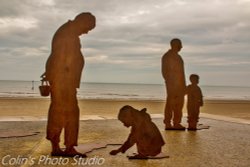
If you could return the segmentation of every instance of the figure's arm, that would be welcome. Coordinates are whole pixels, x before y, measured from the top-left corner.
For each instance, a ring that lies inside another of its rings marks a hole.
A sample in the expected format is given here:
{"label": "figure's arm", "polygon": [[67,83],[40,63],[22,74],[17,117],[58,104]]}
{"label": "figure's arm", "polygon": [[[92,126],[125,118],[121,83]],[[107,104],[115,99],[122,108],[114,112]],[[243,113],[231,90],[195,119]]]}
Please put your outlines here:
{"label": "figure's arm", "polygon": [[203,106],[203,97],[201,89],[199,87],[200,97],[200,106]]}
{"label": "figure's arm", "polygon": [[46,71],[40,76],[41,80],[42,81],[47,81],[46,75]]}
{"label": "figure's arm", "polygon": [[185,95],[189,93],[190,87],[191,86],[186,86],[185,89]]}
{"label": "figure's arm", "polygon": [[39,77],[44,78],[45,78],[46,74],[46,72],[45,72]]}
{"label": "figure's arm", "polygon": [[56,67],[55,61],[52,57],[52,55],[50,55],[47,60],[45,67],[45,72],[41,75],[42,81],[47,81],[51,79],[51,73],[52,75],[54,70],[55,72],[54,68]]}
{"label": "figure's arm", "polygon": [[48,73],[49,73],[48,69],[51,69],[51,55],[50,55],[47,60],[45,67],[45,71],[46,72],[42,73],[41,77],[40,75],[41,81],[48,81]]}
{"label": "figure's arm", "polygon": [[167,78],[168,72],[167,65],[166,56],[164,55],[161,60],[161,69],[162,75],[165,81],[167,81],[167,80],[168,76]]}
{"label": "figure's arm", "polygon": [[125,143],[118,149],[117,150],[113,150],[109,153],[112,155],[115,155],[121,152],[122,153],[124,153],[131,147],[135,144],[135,137],[133,131],[132,131],[129,136]]}
{"label": "figure's arm", "polygon": [[124,153],[131,147],[135,144],[134,136],[133,133],[131,133],[128,138],[126,142],[119,148],[120,152]]}

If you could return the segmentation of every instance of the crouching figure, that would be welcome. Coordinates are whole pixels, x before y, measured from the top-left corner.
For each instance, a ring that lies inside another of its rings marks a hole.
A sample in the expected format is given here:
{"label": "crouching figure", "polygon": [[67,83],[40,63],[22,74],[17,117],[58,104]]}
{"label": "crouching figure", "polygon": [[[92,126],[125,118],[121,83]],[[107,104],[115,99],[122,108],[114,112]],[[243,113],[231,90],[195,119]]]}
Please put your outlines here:
{"label": "crouching figure", "polygon": [[150,115],[146,112],[146,108],[145,108],[140,111],[128,105],[126,105],[120,109],[120,111],[118,115],[118,119],[125,125],[123,126],[130,127],[131,125],[131,132],[128,138],[125,142],[120,148],[116,150],[112,150],[110,153],[111,155],[115,155],[118,153],[124,153],[131,147],[135,144],[136,144],[138,154],[137,154],[128,158],[133,159],[147,159],[148,156],[155,156],[162,152],[161,151],[162,147],[165,143],[158,128],[157,127],[152,121]]}

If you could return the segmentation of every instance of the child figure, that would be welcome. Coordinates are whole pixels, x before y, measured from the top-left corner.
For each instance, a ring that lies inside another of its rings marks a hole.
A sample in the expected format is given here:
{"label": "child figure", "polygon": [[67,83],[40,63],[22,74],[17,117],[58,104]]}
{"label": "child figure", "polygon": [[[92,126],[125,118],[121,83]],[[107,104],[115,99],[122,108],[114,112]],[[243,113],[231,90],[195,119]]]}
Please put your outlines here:
{"label": "child figure", "polygon": [[200,109],[201,106],[203,106],[203,99],[202,92],[199,86],[198,87],[199,80],[199,76],[195,74],[191,74],[190,77],[191,84],[187,86],[187,90],[186,91],[188,99],[187,100],[187,107],[188,117],[188,121],[189,127],[188,125],[188,130],[197,130],[197,125],[199,117]]}
{"label": "child figure", "polygon": [[136,143],[138,154],[129,157],[129,159],[147,159],[148,156],[155,156],[161,153],[161,149],[162,147],[165,143],[158,128],[157,127],[152,121],[150,115],[146,112],[146,108],[142,109],[141,111],[137,110],[132,107],[128,105],[126,105],[120,109],[120,111],[118,115],[118,119],[125,125],[123,126],[130,127],[131,125],[131,132],[128,138],[124,144],[118,149],[117,150],[113,150],[109,153],[112,155],[115,155],[120,152],[124,153],[131,147]]}

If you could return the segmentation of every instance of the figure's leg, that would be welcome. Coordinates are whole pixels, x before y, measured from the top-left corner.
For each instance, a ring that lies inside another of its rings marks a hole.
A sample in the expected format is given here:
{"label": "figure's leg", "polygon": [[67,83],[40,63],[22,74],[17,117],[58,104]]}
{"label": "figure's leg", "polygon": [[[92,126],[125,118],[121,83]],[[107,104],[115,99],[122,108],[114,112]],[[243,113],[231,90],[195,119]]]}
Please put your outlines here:
{"label": "figure's leg", "polygon": [[189,117],[189,122],[188,120],[189,125],[188,130],[197,130],[198,117],[199,113],[199,108],[196,107],[198,106],[192,105],[191,108],[190,106],[188,110],[189,114],[187,115],[191,115]]}
{"label": "figure's leg", "polygon": [[47,132],[47,139],[51,141],[52,149],[51,155],[59,155],[59,156],[63,155],[63,151],[60,149],[59,145],[60,139],[60,135],[65,123],[64,106],[65,101],[64,100],[64,85],[60,85],[62,84],[58,82],[58,83],[51,84],[51,102],[48,115]]}
{"label": "figure's leg", "polygon": [[188,130],[197,130],[197,123],[193,117],[192,120],[191,119],[188,126]]}
{"label": "figure's leg", "polygon": [[63,123],[64,121],[62,111],[60,107],[57,102],[58,99],[55,99],[59,93],[55,93],[53,90],[51,93],[51,102],[48,115],[47,130],[47,134],[46,138],[51,141],[52,149],[51,155],[59,155],[59,156],[63,154],[63,152],[60,148],[59,145],[60,139],[60,135],[63,128]]}
{"label": "figure's leg", "polygon": [[65,146],[66,144],[65,156],[72,157],[76,156],[77,155],[81,157],[87,157],[86,155],[79,152],[75,150],[74,146],[77,146],[78,135],[79,123],[79,119],[72,119],[72,120],[66,123],[65,130]]}
{"label": "figure's leg", "polygon": [[73,115],[69,116],[70,120],[67,120],[67,122],[65,128],[65,143],[64,143],[66,147],[66,151],[65,152],[70,155],[81,155],[73,148],[79,144],[77,142],[78,138],[79,120],[79,111],[78,106],[76,109],[75,107],[74,113],[70,113]]}
{"label": "figure's leg", "polygon": [[180,95],[178,96],[176,96],[175,99],[174,112],[174,116],[173,120],[174,124],[174,129],[183,130],[185,130],[185,127],[180,124],[181,122],[182,116],[182,112],[184,101],[184,96]]}
{"label": "figure's leg", "polygon": [[187,103],[187,122],[188,124],[191,120],[191,109],[190,104]]}
{"label": "figure's leg", "polygon": [[192,104],[187,104],[187,110],[188,118],[187,116],[188,120],[187,118],[188,125],[188,129],[193,129],[193,120],[194,118],[193,113],[194,109]]}
{"label": "figure's leg", "polygon": [[162,147],[159,143],[153,142],[149,142],[151,143],[147,143],[150,145],[141,145],[137,143],[136,145],[137,147],[138,156],[145,157],[151,156],[152,157],[158,155],[160,152],[161,154],[161,147]]}
{"label": "figure's leg", "polygon": [[165,128],[166,130],[171,129],[172,129],[171,121],[172,117],[172,109],[171,105],[172,101],[171,103],[172,96],[170,92],[169,87],[168,88],[167,83],[165,83],[166,93],[167,93],[165,106],[164,113],[164,121],[163,121],[165,124]]}
{"label": "figure's leg", "polygon": [[153,146],[154,145],[146,146],[141,146],[137,144],[137,152],[139,153],[133,156],[127,157],[130,159],[148,159],[149,156],[153,157],[159,154],[160,152],[161,154],[161,146],[158,146],[157,144]]}
{"label": "figure's leg", "polygon": [[196,122],[194,117],[192,116],[189,117],[188,126],[188,130],[195,130],[197,129],[196,125],[197,127],[197,122]]}
{"label": "figure's leg", "polygon": [[132,156],[128,156],[129,159],[148,159],[148,156],[147,158],[149,150],[146,150],[150,148],[149,147],[141,146],[137,144],[136,147],[137,145],[137,152],[139,153]]}
{"label": "figure's leg", "polygon": [[199,119],[199,115],[200,111],[199,110],[199,106],[195,106],[193,117],[193,126],[196,130],[197,128],[198,121]]}
{"label": "figure's leg", "polygon": [[65,114],[66,114],[65,133],[65,141],[64,143],[66,147],[65,154],[65,156],[73,157],[76,155],[83,157],[86,157],[86,155],[80,153],[75,150],[74,146],[76,146],[78,145],[78,141],[79,123],[79,108],[77,102],[76,94],[76,90],[75,89],[70,91],[69,97],[67,101],[67,109]]}
{"label": "figure's leg", "polygon": [[64,143],[66,147],[77,146],[78,137],[79,125],[79,108],[77,104],[78,103],[72,103],[69,105],[70,107],[67,112],[67,115],[65,127],[65,141]]}
{"label": "figure's leg", "polygon": [[200,112],[200,107],[198,105],[196,115],[196,122],[198,125]]}
{"label": "figure's leg", "polygon": [[171,121],[172,117],[172,103],[173,101],[171,96],[167,96],[165,107],[164,118],[165,128],[166,130],[171,129],[172,129]]}

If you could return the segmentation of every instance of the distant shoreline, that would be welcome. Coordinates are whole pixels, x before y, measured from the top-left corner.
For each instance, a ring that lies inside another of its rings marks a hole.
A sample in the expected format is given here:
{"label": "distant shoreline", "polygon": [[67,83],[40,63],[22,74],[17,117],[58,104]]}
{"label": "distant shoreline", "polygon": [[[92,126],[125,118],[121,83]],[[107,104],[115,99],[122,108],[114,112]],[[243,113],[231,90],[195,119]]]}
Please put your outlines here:
{"label": "distant shoreline", "polygon": [[[166,97],[166,92],[164,84],[153,84],[131,83],[127,84],[119,83],[89,83],[85,82],[87,83],[82,83],[81,87],[77,91],[77,95],[78,99],[82,99],[86,100],[90,99],[101,100],[132,100],[136,101],[140,100],[159,101],[165,101]],[[241,101],[250,101],[250,87],[223,86],[201,86],[202,92],[205,100],[208,101],[230,101],[234,100]],[[34,82],[34,84],[29,81],[0,81],[0,98],[41,98],[39,91],[40,82]]]}
{"label": "distant shoreline", "polygon": [[[88,101],[117,101],[115,102],[124,101],[141,101],[158,102],[165,102],[165,100],[145,99],[121,99],[117,98],[113,99],[97,98],[78,98],[79,101],[83,101],[81,100]],[[250,103],[250,99],[204,99],[205,103],[232,103],[230,104],[237,103]],[[50,97],[32,97],[26,96],[28,97],[0,97],[0,100],[23,100],[27,99],[27,100],[31,99],[42,100],[49,100],[50,102]]]}
{"label": "distant shoreline", "polygon": [[[118,83],[112,82],[87,82],[83,82],[79,83],[82,85],[83,84],[121,84],[136,85],[158,85],[165,86],[164,81],[161,82],[163,83],[122,83],[116,82]],[[248,85],[204,85],[202,84],[199,86],[204,87],[237,87],[250,88],[250,86]],[[0,83],[1,81],[6,82],[34,82],[32,81],[40,83],[42,81],[38,80],[11,80],[5,79],[1,80],[0,78]]]}

